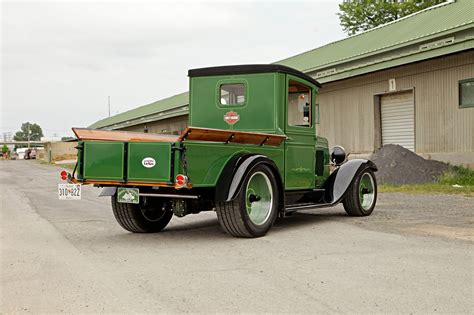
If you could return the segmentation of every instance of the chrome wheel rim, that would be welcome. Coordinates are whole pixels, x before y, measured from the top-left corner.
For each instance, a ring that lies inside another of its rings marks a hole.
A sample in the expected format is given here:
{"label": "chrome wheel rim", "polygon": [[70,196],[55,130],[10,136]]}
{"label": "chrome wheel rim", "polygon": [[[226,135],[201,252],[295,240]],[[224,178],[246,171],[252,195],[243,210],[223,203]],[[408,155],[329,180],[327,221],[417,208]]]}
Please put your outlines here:
{"label": "chrome wheel rim", "polygon": [[371,174],[369,173],[364,173],[361,178],[361,179],[359,183],[359,198],[360,206],[365,210],[369,210],[372,206],[374,202],[375,198],[375,187],[374,180]]}
{"label": "chrome wheel rim", "polygon": [[269,219],[273,205],[273,194],[271,181],[265,173],[261,172],[254,172],[248,182],[246,188],[246,208],[248,216],[251,222],[256,225],[263,225]]}

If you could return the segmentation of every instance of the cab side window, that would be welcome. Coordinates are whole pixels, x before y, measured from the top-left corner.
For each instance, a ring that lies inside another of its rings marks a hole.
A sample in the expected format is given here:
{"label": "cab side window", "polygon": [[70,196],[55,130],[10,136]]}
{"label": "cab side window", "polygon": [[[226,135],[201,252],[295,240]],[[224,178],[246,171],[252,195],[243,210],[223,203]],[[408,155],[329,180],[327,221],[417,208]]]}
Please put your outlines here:
{"label": "cab side window", "polygon": [[289,80],[288,93],[288,125],[293,126],[308,127],[312,127],[311,114],[311,89],[305,85],[296,81]]}

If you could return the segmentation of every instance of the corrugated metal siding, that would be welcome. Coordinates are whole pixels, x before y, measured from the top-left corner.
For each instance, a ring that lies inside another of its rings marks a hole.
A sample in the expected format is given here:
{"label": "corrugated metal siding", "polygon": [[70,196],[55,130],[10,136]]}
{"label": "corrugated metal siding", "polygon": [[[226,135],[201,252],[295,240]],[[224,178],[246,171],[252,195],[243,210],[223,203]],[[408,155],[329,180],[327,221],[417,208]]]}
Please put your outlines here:
{"label": "corrugated metal siding", "polygon": [[409,92],[407,93],[399,93],[387,95],[381,97],[381,121],[382,145],[391,144],[398,144],[412,151],[415,151],[415,127],[413,93]]}
{"label": "corrugated metal siding", "polygon": [[468,52],[444,57],[343,80],[324,84],[316,101],[320,104],[320,121],[318,134],[328,138],[330,145],[339,144],[345,147],[349,151],[356,153],[366,153],[373,152],[375,147],[375,114],[376,106],[375,97],[388,93],[388,80],[392,78],[396,79],[397,90],[414,90],[415,104],[415,132],[416,152],[421,153],[450,152],[474,152],[474,108],[466,108],[460,109],[458,105],[458,81],[474,77],[474,50]]}
{"label": "corrugated metal siding", "polygon": [[[188,125],[188,115],[182,115],[184,116],[175,117],[149,123],[146,124],[146,129],[147,127],[149,133],[155,133],[176,134],[180,134]],[[139,125],[132,126],[120,129],[121,130],[130,131],[143,132],[145,128],[145,124],[141,124]]]}

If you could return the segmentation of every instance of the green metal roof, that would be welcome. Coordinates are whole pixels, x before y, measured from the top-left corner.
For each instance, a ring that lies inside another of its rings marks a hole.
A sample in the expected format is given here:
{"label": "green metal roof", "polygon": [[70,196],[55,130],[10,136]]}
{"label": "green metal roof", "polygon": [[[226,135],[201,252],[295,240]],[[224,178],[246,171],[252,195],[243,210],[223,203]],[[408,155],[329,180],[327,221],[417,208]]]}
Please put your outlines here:
{"label": "green metal roof", "polygon": [[464,29],[472,29],[474,21],[474,2],[470,0],[458,0],[447,2],[418,12],[411,15],[364,32],[326,45],[277,62],[276,63],[295,68],[303,72],[309,72],[321,69],[328,68],[358,59],[364,58],[388,51],[392,51],[416,43],[420,43],[433,38]]}
{"label": "green metal roof", "polygon": [[[418,12],[411,15],[364,32],[326,45],[274,63],[291,67],[306,73],[323,83],[419,61],[474,48],[474,0],[452,0]],[[185,114],[187,110],[184,106],[188,105],[188,91],[99,121],[88,127],[93,128],[101,128],[114,129]],[[420,45],[427,45],[426,49]]]}
{"label": "green metal roof", "polygon": [[151,115],[161,112],[174,109],[181,106],[185,106],[189,104],[189,99],[188,92],[183,92],[185,93],[178,94],[171,97],[160,100],[153,103],[136,108],[113,116],[100,120],[89,126],[89,128],[102,128],[108,126],[113,126],[113,125],[142,118]]}

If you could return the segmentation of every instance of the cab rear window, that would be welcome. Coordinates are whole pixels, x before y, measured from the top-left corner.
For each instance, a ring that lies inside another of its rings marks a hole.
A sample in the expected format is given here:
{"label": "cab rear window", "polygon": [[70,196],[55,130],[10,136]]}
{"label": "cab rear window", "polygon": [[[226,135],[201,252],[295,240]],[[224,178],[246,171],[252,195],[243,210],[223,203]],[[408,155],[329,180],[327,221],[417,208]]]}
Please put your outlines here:
{"label": "cab rear window", "polygon": [[220,104],[226,106],[237,105],[241,105],[245,104],[245,85],[241,83],[235,83],[231,84],[224,84],[220,85]]}

